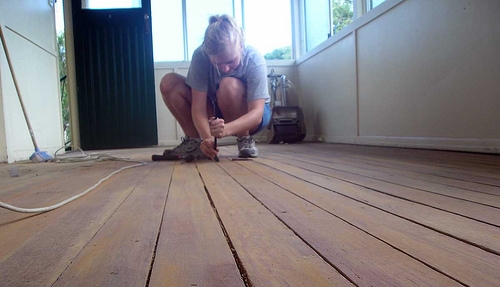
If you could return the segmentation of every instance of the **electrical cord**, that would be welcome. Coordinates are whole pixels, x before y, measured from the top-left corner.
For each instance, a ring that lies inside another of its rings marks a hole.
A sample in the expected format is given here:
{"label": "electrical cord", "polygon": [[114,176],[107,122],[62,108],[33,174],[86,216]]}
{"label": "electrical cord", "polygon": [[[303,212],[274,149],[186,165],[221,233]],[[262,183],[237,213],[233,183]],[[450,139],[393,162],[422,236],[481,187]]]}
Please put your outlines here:
{"label": "electrical cord", "polygon": [[0,207],[13,211],[17,212],[26,213],[40,213],[50,211],[56,209],[73,201],[85,195],[99,186],[103,182],[110,178],[114,175],[124,170],[137,167],[146,165],[148,162],[143,162],[130,160],[125,158],[121,158],[109,155],[98,154],[90,155],[85,154],[80,148],[77,148],[81,151],[82,155],[78,156],[64,157],[57,156],[57,153],[60,149],[55,152],[54,158],[52,161],[60,163],[61,162],[71,162],[94,161],[114,160],[132,162],[137,162],[137,164],[130,165],[119,169],[111,173],[107,176],[98,181],[98,182],[84,191],[76,195],[56,204],[50,206],[37,208],[25,208],[17,207],[0,201]]}

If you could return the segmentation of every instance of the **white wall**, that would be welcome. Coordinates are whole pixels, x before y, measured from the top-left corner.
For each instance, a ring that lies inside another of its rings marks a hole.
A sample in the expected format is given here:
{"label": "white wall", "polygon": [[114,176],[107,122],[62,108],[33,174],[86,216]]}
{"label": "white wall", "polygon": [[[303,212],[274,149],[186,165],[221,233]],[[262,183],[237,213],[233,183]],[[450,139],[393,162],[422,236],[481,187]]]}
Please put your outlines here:
{"label": "white wall", "polygon": [[[161,93],[159,89],[160,81],[165,74],[173,72],[186,76],[188,71],[190,62],[163,62],[161,63],[155,63],[155,77],[156,93],[158,132],[158,145],[163,146],[170,146],[179,144],[184,134],[180,126],[165,105],[162,99]],[[274,70],[276,74],[284,74],[292,83],[296,84],[296,76],[295,63],[292,61],[268,61],[268,71]],[[294,89],[290,89],[288,99],[288,105],[297,104],[297,94]],[[231,143],[235,141],[234,137],[220,140],[220,144]]]}
{"label": "white wall", "polygon": [[[0,23],[3,29],[13,65],[14,70],[36,139],[41,150],[53,153],[63,145],[58,68],[55,27],[55,20],[53,8],[48,1],[32,1],[26,0],[16,1],[14,5],[12,1],[0,0]],[[0,58],[0,93],[3,109],[2,120],[5,128],[5,133],[0,132],[0,144],[3,140],[6,144],[6,155],[0,152],[0,161],[6,161],[10,162],[27,159],[34,151],[33,147],[19,102],[12,77],[2,47]]]}
{"label": "white wall", "polygon": [[297,74],[300,90],[300,101],[306,117],[308,139],[323,139],[329,142],[338,142],[463,150],[500,153],[500,81],[500,56],[500,0],[442,0],[438,1],[422,0],[388,0],[381,5],[355,21],[342,32],[298,61]]}
{"label": "white wall", "polygon": [[5,125],[3,108],[2,83],[1,79],[2,75],[2,71],[0,67],[0,162],[7,162],[7,145],[6,140]]}
{"label": "white wall", "polygon": [[[308,140],[322,139],[329,142],[335,142],[450,149],[490,152],[500,152],[500,117],[496,115],[500,107],[500,58],[498,54],[500,44],[500,0],[386,0],[385,2],[357,20],[338,34],[297,60],[297,66],[293,62],[285,64],[269,63],[269,69],[274,68],[276,73],[285,74],[297,88],[290,93],[289,104],[299,104],[303,107],[306,119]],[[53,35],[54,18],[52,8],[44,1],[18,1],[14,9],[4,0],[0,0],[0,19],[2,25],[8,26],[7,39],[14,47],[14,64],[41,149],[52,151],[63,145],[55,45],[55,39],[46,35]],[[0,97],[3,107],[4,132],[0,126],[0,161],[5,158],[1,151],[6,149],[9,161],[27,158],[33,151],[5,59],[2,53],[0,60]],[[159,90],[159,83],[164,74],[174,71],[186,75],[189,63],[156,63],[155,68],[159,145],[173,145],[178,143],[183,133],[163,103]]]}
{"label": "white wall", "polygon": [[162,78],[165,74],[174,72],[186,76],[188,71],[189,63],[185,62],[178,63],[155,63],[155,70],[154,74],[155,78],[156,94],[157,119],[158,135],[158,145],[163,146],[177,145],[184,135],[180,127],[173,116],[169,111],[163,101],[159,87]]}

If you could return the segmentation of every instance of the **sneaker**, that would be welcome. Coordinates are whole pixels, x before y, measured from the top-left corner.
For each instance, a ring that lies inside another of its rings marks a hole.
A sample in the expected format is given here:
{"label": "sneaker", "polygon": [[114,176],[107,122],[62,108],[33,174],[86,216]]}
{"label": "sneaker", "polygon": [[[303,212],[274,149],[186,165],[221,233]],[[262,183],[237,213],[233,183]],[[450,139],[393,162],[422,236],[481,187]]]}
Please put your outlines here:
{"label": "sneaker", "polygon": [[255,141],[252,136],[244,136],[237,139],[238,144],[239,156],[240,158],[244,158],[257,157],[258,155],[258,150],[255,145]]}
{"label": "sneaker", "polygon": [[172,149],[168,149],[164,151],[163,155],[174,155],[180,158],[186,159],[186,161],[191,161],[195,159],[208,158],[201,150],[200,143],[201,145],[201,139],[192,138],[186,137],[182,137],[182,143]]}

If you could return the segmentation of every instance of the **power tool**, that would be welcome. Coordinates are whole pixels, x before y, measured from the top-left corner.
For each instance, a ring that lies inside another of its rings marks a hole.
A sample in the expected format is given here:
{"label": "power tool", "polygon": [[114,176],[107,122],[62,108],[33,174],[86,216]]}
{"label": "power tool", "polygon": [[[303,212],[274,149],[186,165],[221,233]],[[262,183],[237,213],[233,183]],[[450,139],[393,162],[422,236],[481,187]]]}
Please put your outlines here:
{"label": "power tool", "polygon": [[[279,75],[274,73],[274,69],[271,69],[271,72],[268,76],[270,79],[273,102],[272,114],[271,119],[267,127],[268,131],[267,137],[270,144],[287,143],[294,143],[302,141],[306,135],[306,128],[302,109],[298,106],[287,106],[286,99],[287,80],[285,75]],[[277,101],[276,93],[279,85],[281,85],[282,94],[281,95],[281,101]]]}

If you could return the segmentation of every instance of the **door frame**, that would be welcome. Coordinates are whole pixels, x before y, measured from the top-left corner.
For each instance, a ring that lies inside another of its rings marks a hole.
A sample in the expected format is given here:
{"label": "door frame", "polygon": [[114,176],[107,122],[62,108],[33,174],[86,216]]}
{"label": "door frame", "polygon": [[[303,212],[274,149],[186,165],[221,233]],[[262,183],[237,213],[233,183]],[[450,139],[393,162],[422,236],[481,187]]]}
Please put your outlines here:
{"label": "door frame", "polygon": [[73,26],[72,7],[71,0],[63,0],[64,18],[66,53],[67,77],[67,84],[69,101],[70,115],[70,123],[72,131],[71,135],[72,149],[81,145],[80,136],[77,92],[76,75],[76,62],[74,50]]}
{"label": "door frame", "polygon": [[[71,133],[71,150],[78,149],[81,145],[80,123],[79,118],[78,96],[77,87],[76,62],[75,55],[74,35],[73,22],[72,0],[63,0],[64,26],[65,33],[66,55],[67,77],[67,89],[69,102]],[[156,122],[157,128],[158,126],[158,122]],[[150,28],[152,32],[152,27],[150,27]],[[154,61],[153,63],[153,69],[154,67]]]}

